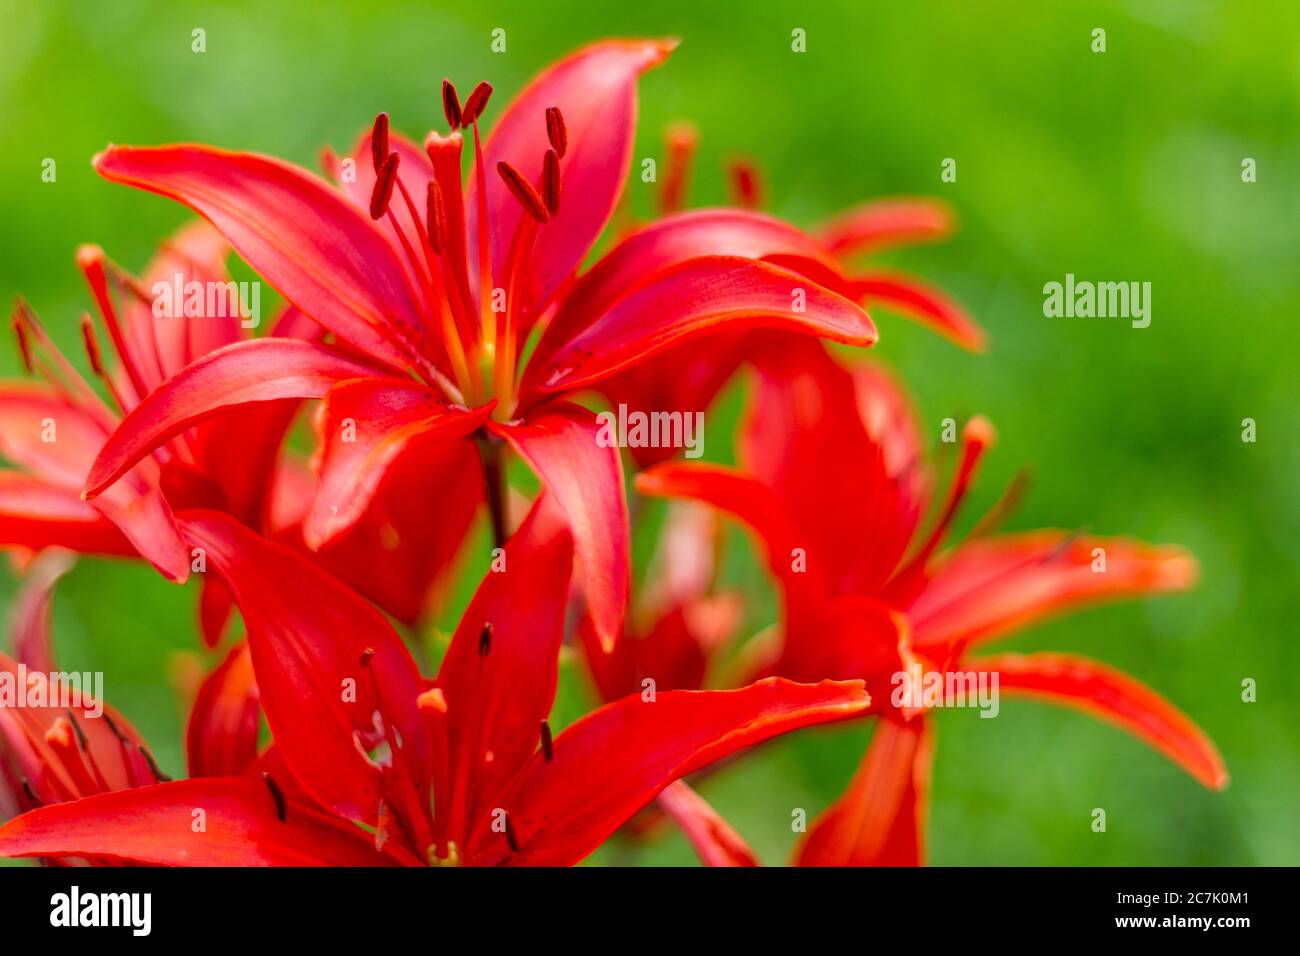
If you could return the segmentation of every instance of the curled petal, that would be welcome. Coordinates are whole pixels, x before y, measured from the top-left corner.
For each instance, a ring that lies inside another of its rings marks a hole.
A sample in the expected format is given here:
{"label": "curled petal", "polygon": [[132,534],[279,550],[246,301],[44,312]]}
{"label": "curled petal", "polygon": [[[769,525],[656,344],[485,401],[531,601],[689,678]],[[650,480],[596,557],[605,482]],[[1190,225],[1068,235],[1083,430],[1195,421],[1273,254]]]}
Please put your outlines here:
{"label": "curled petal", "polygon": [[250,652],[246,642],[239,642],[225,659],[203,682],[193,705],[187,731],[187,748],[190,776],[237,776],[243,774],[257,759],[260,706]]}
{"label": "curled petal", "polygon": [[755,867],[760,864],[753,851],[718,812],[685,782],[678,780],[663,790],[658,797],[659,806],[677,823],[704,864],[713,867]]}
{"label": "curled petal", "polygon": [[1125,730],[1162,753],[1206,787],[1223,790],[1230,780],[1222,758],[1212,741],[1195,723],[1165,698],[1129,676],[1096,661],[1067,654],[1039,653],[1026,655],[1008,654],[966,660],[964,665],[998,677],[998,689],[1033,696],[1082,711]]}
{"label": "curled petal", "polygon": [[840,215],[822,230],[821,240],[835,255],[844,256],[877,250],[886,247],[947,238],[953,231],[953,214],[947,203],[932,198],[902,198],[878,200],[863,204]]}
{"label": "curled petal", "polygon": [[973,352],[984,352],[987,348],[987,335],[962,307],[943,293],[910,277],[880,272],[872,272],[858,277],[851,282],[849,295],[868,306],[877,302],[899,311],[937,332],[961,347]]}

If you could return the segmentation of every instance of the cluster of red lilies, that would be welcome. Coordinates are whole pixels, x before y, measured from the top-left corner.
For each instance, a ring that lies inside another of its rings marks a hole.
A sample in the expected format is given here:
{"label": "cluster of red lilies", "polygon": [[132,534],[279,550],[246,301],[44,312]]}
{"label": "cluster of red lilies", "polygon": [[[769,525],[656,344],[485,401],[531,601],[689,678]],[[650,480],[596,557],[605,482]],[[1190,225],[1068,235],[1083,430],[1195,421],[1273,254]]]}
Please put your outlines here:
{"label": "cluster of red lilies", "polygon": [[[92,246],[77,253],[98,314],[80,320],[92,386],[20,301],[12,322],[30,380],[0,386],[0,540],[26,573],[4,672],[52,672],[50,597],[71,552],[144,558],[172,582],[201,578],[200,629],[214,665],[194,696],[187,729],[188,779],[165,778],[137,731],[114,708],[0,707],[0,854],[63,862],[178,864],[577,864],[652,802],[681,829],[707,864],[757,863],[744,841],[682,778],[774,736],[825,722],[875,717],[871,743],[848,789],[798,840],[795,861],[808,865],[920,863],[933,743],[930,708],[894,699],[897,675],[921,669],[997,675],[1000,689],[1072,705],[1131,731],[1212,788],[1227,782],[1222,759],[1194,724],[1154,691],[1099,663],[1066,654],[982,654],[982,645],[1040,617],[1090,601],[1186,588],[1196,565],[1182,550],[1055,531],[996,534],[1016,488],[958,544],[947,533],[994,433],[981,417],[966,423],[951,484],[941,490],[907,397],[889,373],[823,344],[869,347],[877,337],[864,306],[879,303],[920,320],[964,348],[982,349],[983,333],[954,302],[914,278],[851,265],[866,252],[949,233],[946,208],[921,200],[868,203],[811,233],[757,211],[758,178],[737,168],[735,207],[682,212],[692,137],[673,134],[656,220],[635,225],[620,202],[631,159],[638,76],[670,54],[668,42],[611,40],[582,49],[537,77],[480,140],[492,87],[442,88],[447,130],[412,144],[379,117],[350,156],[325,155],[326,179],[272,158],[193,145],[109,148],[94,160],[102,177],[179,200],[203,217],[171,238],[143,276],[131,275]],[[682,460],[671,447],[612,448],[580,395],[646,412],[702,410],[738,374],[750,383],[734,468]],[[738,596],[718,586],[719,514],[734,516],[758,537],[782,599],[782,620],[732,653],[742,617]],[[207,307],[160,318],[150,296],[154,282],[224,284],[233,249],[287,302],[266,335]],[[422,631],[484,517],[493,535],[490,564],[433,677],[422,674],[407,642]],[[565,642],[578,649],[604,704],[558,733],[549,724]],[[650,511],[630,507],[624,453],[635,469],[632,498],[669,498],[644,578],[633,588],[630,529]],[[314,454],[301,457],[286,437],[307,400],[314,400]],[[536,476],[535,494],[511,487],[511,464]],[[583,266],[609,225],[604,255]]]}

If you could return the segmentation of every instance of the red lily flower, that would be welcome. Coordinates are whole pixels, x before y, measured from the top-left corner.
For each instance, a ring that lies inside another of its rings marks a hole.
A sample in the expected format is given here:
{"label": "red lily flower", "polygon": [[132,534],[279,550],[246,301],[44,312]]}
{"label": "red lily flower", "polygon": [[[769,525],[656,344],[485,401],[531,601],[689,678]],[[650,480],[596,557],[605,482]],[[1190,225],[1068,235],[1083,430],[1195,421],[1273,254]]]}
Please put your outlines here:
{"label": "red lily flower", "polygon": [[[651,702],[635,696],[601,707],[553,738],[546,720],[554,698],[573,543],[554,505],[544,495],[506,547],[506,572],[488,574],[462,620],[435,681],[423,681],[405,647],[383,617],[362,599],[290,549],[265,541],[221,513],[193,511],[181,519],[187,534],[231,588],[246,620],[251,657],[275,746],[263,761],[263,779],[224,777],[174,782],[37,809],[0,828],[0,855],[64,858],[89,856],[158,864],[571,864],[579,861],[670,782],[728,754],[792,729],[858,714],[869,704],[860,681],[799,685],[775,678],[738,691],[661,693]],[[205,811],[205,832],[194,832],[195,808]]]}
{"label": "red lily flower", "polygon": [[1225,786],[1227,773],[1215,746],[1186,716],[1153,691],[1100,663],[1064,654],[967,656],[986,642],[1051,614],[1099,600],[1185,589],[1197,575],[1195,561],[1181,549],[1051,531],[988,536],[986,520],[971,538],[942,554],[937,552],[993,434],[989,424],[978,417],[967,426],[956,476],[929,531],[919,533],[932,481],[921,455],[921,436],[901,391],[880,369],[845,370],[819,347],[801,348],[786,342],[758,363],[751,421],[740,442],[746,473],[718,467],[667,463],[640,475],[636,486],[646,494],[700,499],[740,517],[763,538],[773,571],[782,583],[785,605],[783,643],[758,671],[799,680],[862,677],[883,717],[857,776],[841,799],[813,826],[799,856],[801,864],[919,863],[932,742],[926,717],[890,702],[891,678],[917,662],[926,670],[998,672],[1001,690],[1049,699],[1107,720],[1152,745],[1209,788]]}
{"label": "red lily flower", "polygon": [[[78,374],[25,302],[14,313],[14,326],[26,367],[46,380],[42,384],[2,383],[0,391],[0,452],[21,469],[0,472],[0,545],[37,551],[53,545],[84,553],[143,556],[171,580],[184,581],[190,573],[190,556],[173,519],[173,510],[200,505],[223,509],[254,527],[266,527],[271,486],[279,448],[297,403],[282,402],[247,408],[178,433],[138,464],[112,489],[88,503],[81,498],[81,486],[105,440],[150,391],[191,360],[252,335],[236,310],[211,310],[206,302],[179,315],[154,317],[151,291],[157,283],[226,288],[228,246],[209,225],[197,223],[181,228],[138,280],[108,261],[97,247],[84,246],[77,253],[117,360],[116,368],[105,365],[94,321],[83,315],[82,334],[90,365],[110,395],[110,405]],[[229,609],[218,588],[206,588],[203,603],[204,635],[214,644]],[[305,320],[291,309],[276,322],[276,335],[299,335]]]}
{"label": "red lily flower", "polygon": [[[382,115],[352,161],[336,162],[343,195],[307,172],[269,158],[202,147],[110,148],[95,160],[102,176],[180,200],[207,218],[286,299],[371,359],[367,371],[333,345],[264,339],[228,347],[193,364],[159,388],[107,443],[87,480],[87,495],[96,496],[158,444],[221,409],[286,398],[324,398],[320,489],[305,528],[307,542],[318,547],[353,525],[399,458],[413,458],[427,474],[431,456],[473,456],[477,439],[498,539],[505,537],[500,455],[504,446],[519,454],[555,497],[575,538],[582,583],[597,632],[609,644],[619,630],[628,594],[627,519],[619,451],[597,443],[598,421],[562,397],[684,341],[724,328],[776,327],[864,346],[875,340],[874,330],[862,309],[797,270],[817,264],[797,254],[780,266],[714,251],[666,264],[659,255],[618,250],[577,282],[573,276],[615,207],[629,167],[637,75],[662,61],[673,44],[651,41],[609,41],[582,50],[543,73],[509,108],[484,147],[477,128],[492,88],[482,83],[463,103],[449,82],[443,90],[450,135],[430,134],[423,151],[392,133]],[[474,132],[474,176],[461,188],[462,127]],[[528,362],[519,363],[530,331],[546,323]]]}
{"label": "red lily flower", "polygon": [[51,684],[49,675],[56,672],[50,636],[51,599],[56,582],[71,565],[70,554],[52,550],[37,561],[25,581],[16,604],[12,625],[16,659],[0,652],[0,671],[20,694],[33,693],[44,703],[32,705],[30,699],[0,705],[0,821],[35,808],[125,788],[152,784],[164,779],[141,737],[121,713],[90,696],[91,688],[82,686],[82,699],[65,708],[58,699],[59,688]]}

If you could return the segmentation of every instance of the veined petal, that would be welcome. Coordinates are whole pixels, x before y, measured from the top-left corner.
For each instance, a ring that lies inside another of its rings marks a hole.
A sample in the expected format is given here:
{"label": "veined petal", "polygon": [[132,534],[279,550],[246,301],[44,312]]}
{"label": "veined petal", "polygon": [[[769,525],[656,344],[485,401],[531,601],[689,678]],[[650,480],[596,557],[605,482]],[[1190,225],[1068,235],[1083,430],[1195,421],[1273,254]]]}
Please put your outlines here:
{"label": "veined petal", "polygon": [[688,261],[658,273],[617,300],[611,308],[562,346],[547,360],[530,364],[524,381],[542,393],[569,390],[594,383],[626,367],[705,334],[729,330],[768,328],[799,332],[857,346],[868,346],[876,340],[875,329],[865,312],[845,298],[796,273],[755,260],[721,256],[708,256]]}
{"label": "veined petal", "polygon": [[1153,546],[1122,538],[1076,537],[1064,531],[1047,530],[972,540],[955,548],[931,569],[928,584],[907,609],[918,649],[938,645],[973,646],[1057,613],[1096,602],[1186,589],[1194,584],[1199,571],[1195,559],[1182,548]]}
{"label": "veined petal", "polygon": [[346,818],[374,824],[381,794],[379,769],[362,751],[358,742],[374,731],[376,713],[381,711],[400,733],[403,757],[420,779],[427,780],[429,746],[426,728],[415,705],[423,684],[409,652],[381,614],[353,592],[291,549],[266,541],[221,513],[192,511],[181,522],[192,542],[204,549],[212,569],[226,580],[245,619],[254,670],[264,710],[278,749],[300,785],[320,803]]}
{"label": "veined petal", "polygon": [[617,445],[600,441],[602,428],[593,413],[577,405],[555,401],[537,410],[518,423],[488,425],[495,433],[508,441],[539,475],[563,513],[573,535],[576,563],[592,620],[605,648],[612,648],[620,632],[627,605],[630,582],[630,535],[621,459]]}
{"label": "veined petal", "polygon": [[222,410],[246,404],[292,398],[321,398],[340,380],[381,374],[375,367],[331,347],[310,342],[268,337],[236,343],[204,356],[164,383],[126,417],[101,449],[86,479],[86,496],[93,497],[104,491],[144,456],[190,426]]}
{"label": "veined petal", "polygon": [[500,789],[538,748],[542,739],[542,725],[554,702],[573,554],[571,538],[555,505],[543,491],[526,520],[506,544],[504,571],[488,571],[460,622],[436,680],[446,702],[450,794],[438,795],[454,820],[445,821],[451,839],[463,842],[471,825],[489,810]]}
{"label": "veined petal", "polygon": [[385,327],[407,333],[419,328],[419,306],[400,260],[389,241],[370,220],[324,182],[304,170],[269,157],[193,145],[146,148],[111,146],[94,159],[95,169],[107,179],[163,195],[184,203],[210,221],[250,265],[289,301],[348,342],[390,362],[401,363],[401,354],[379,330]]}
{"label": "veined petal", "polygon": [[905,723],[888,719],[879,719],[864,759],[847,790],[828,811],[816,820],[797,852],[796,863],[800,866],[917,866],[924,860],[924,834],[932,762],[933,732],[924,718]]}
{"label": "veined petal", "polygon": [[874,303],[882,303],[901,312],[949,339],[961,347],[973,352],[983,352],[987,349],[986,333],[962,307],[943,293],[909,276],[882,272],[869,272],[856,277],[850,285],[850,295],[870,307]]}
{"label": "veined petal", "polygon": [[760,865],[753,851],[718,812],[684,781],[678,780],[663,790],[658,797],[658,804],[678,825],[704,864],[713,867],[755,867]]}
{"label": "veined petal", "polygon": [[542,362],[605,313],[622,294],[656,273],[703,256],[733,256],[768,261],[804,275],[822,285],[842,291],[843,278],[838,265],[812,238],[788,223],[760,213],[734,209],[709,209],[674,214],[656,221],[626,237],[587,272],[565,296],[537,346],[536,356]]}
{"label": "veined petal", "polygon": [[241,776],[257,759],[260,704],[248,644],[242,640],[230,651],[225,660],[203,681],[191,711],[186,738],[189,772],[192,777]]}
{"label": "veined petal", "polygon": [[319,412],[318,431],[321,444],[320,483],[312,510],[304,526],[304,539],[314,550],[356,522],[366,510],[390,467],[399,456],[410,455],[425,461],[433,461],[447,445],[459,441],[484,424],[493,407],[492,403],[473,410],[447,404],[426,387],[410,379],[370,377],[342,383],[329,392]]}
{"label": "veined petal", "polygon": [[573,865],[584,858],[667,785],[723,757],[777,735],[815,724],[846,718],[862,712],[870,701],[860,682],[824,682],[811,686],[770,679],[733,691],[670,691],[657,694],[652,701],[637,695],[603,707],[584,717],[555,738],[551,760],[538,753],[499,799],[499,806],[507,813],[516,850],[484,820],[470,845],[471,862],[522,865]]}
{"label": "veined petal", "polygon": [[1074,708],[1119,727],[1155,748],[1209,789],[1224,789],[1230,780],[1222,758],[1212,741],[1192,720],[1161,695],[1126,674],[1095,661],[1078,656],[1055,653],[1036,653],[1027,655],[1009,654],[965,659],[962,666],[998,676],[998,690],[1024,694]]}
{"label": "veined petal", "polygon": [[897,198],[872,201],[851,209],[837,217],[821,231],[821,240],[833,254],[844,256],[876,250],[887,247],[943,239],[953,232],[953,214],[948,203],[932,198]]}
{"label": "veined petal", "polygon": [[[498,162],[507,162],[533,183],[540,182],[544,154],[549,147],[545,110],[555,106],[562,112],[567,130],[567,148],[560,165],[560,211],[544,229],[531,261],[524,311],[538,311],[579,266],[613,212],[629,170],[635,129],[636,83],[640,73],[662,62],[676,45],[672,40],[612,40],[589,45],[550,67],[531,82],[508,107],[485,144],[485,168],[492,179],[486,194],[494,275],[500,276],[523,211],[518,201],[495,179]],[[478,236],[478,190],[482,188],[476,176],[470,181],[466,203],[470,237]]]}
{"label": "veined petal", "polygon": [[[277,802],[266,782],[246,778],[210,778],[172,782],[93,796],[32,811],[0,828],[0,855],[15,857],[106,857],[120,862],[180,866],[251,866],[392,865],[398,860],[375,851],[373,838],[360,828],[298,804],[287,805],[283,820],[277,814]],[[203,813],[204,829],[195,830],[198,811]]]}
{"label": "veined petal", "polygon": [[80,497],[78,491],[52,485],[38,478],[12,471],[0,471],[0,546],[15,546],[38,550],[48,547],[61,547],[85,554],[134,555],[136,550],[116,526]]}

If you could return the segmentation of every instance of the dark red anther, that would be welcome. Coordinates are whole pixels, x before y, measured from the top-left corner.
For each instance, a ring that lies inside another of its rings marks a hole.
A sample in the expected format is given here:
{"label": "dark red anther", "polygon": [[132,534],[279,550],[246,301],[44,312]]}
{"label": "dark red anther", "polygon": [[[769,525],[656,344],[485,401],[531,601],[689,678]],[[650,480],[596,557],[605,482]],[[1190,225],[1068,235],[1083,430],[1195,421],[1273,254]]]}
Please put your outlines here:
{"label": "dark red anther", "polygon": [[36,794],[29,780],[24,776],[20,781],[23,792],[34,808],[38,808],[44,805],[43,801]]}
{"label": "dark red anther", "polygon": [[547,720],[542,720],[540,724],[541,736],[541,744],[544,758],[546,762],[550,762],[554,756],[552,734]]}
{"label": "dark red anther", "polygon": [[462,109],[460,100],[456,89],[449,79],[444,79],[442,83],[442,94],[444,115],[451,131],[457,130],[462,124]]}
{"label": "dark red anther", "polygon": [[170,782],[172,778],[162,772],[153,756],[145,746],[141,745],[137,745],[137,750],[144,759],[156,781],[160,783]]}
{"label": "dark red anther", "polygon": [[461,122],[462,128],[472,126],[480,117],[485,110],[493,90],[492,86],[485,81],[478,83],[465,102],[462,113]]}
{"label": "dark red anther", "polygon": [[369,210],[372,219],[377,220],[383,217],[387,210],[392,195],[400,158],[399,153],[391,152],[379,167],[372,194]]}
{"label": "dark red anther", "polygon": [[18,346],[19,352],[24,369],[29,374],[34,374],[34,364],[30,344],[25,325],[20,312],[16,311],[12,317],[12,324]]}
{"label": "dark red anther", "polygon": [[371,661],[375,655],[375,651],[373,647],[366,647],[360,656],[359,662],[361,667],[369,667]]}
{"label": "dark red anther", "polygon": [[519,845],[515,831],[509,815],[506,813],[504,819],[505,823],[504,827],[506,840],[512,852],[518,853],[519,849]]}
{"label": "dark red anther", "polygon": [[389,113],[381,112],[375,118],[371,136],[371,145],[373,166],[377,174],[389,152]]}
{"label": "dark red anther", "polygon": [[485,623],[481,633],[478,648],[478,652],[480,656],[486,657],[490,652],[493,629],[491,623]]}
{"label": "dark red anther", "polygon": [[546,152],[544,159],[542,181],[542,198],[550,217],[558,214],[560,206],[560,166],[559,162],[560,154],[558,150],[552,149]]}
{"label": "dark red anther", "polygon": [[541,223],[548,222],[549,216],[545,203],[531,183],[509,163],[502,161],[497,164],[498,173],[507,186],[526,211]]}
{"label": "dark red anther", "polygon": [[564,158],[567,148],[567,131],[563,116],[559,108],[553,106],[546,109],[546,121],[548,140],[560,158]]}
{"label": "dark red anther", "polygon": [[102,363],[102,356],[93,323],[88,314],[83,314],[80,323],[85,350],[93,372],[99,376],[104,377],[106,373]]}
{"label": "dark red anther", "polygon": [[443,202],[441,188],[436,179],[432,179],[428,182],[426,205],[426,216],[427,232],[431,248],[435,254],[441,255],[446,245],[446,214]]}
{"label": "dark red anther", "polygon": [[285,822],[287,814],[287,805],[285,797],[279,786],[274,780],[269,773],[263,772],[262,777],[270,792],[275,805],[277,817],[281,823]]}
{"label": "dark red anther", "polygon": [[112,733],[120,742],[125,744],[129,742],[126,737],[106,710],[101,716]]}

